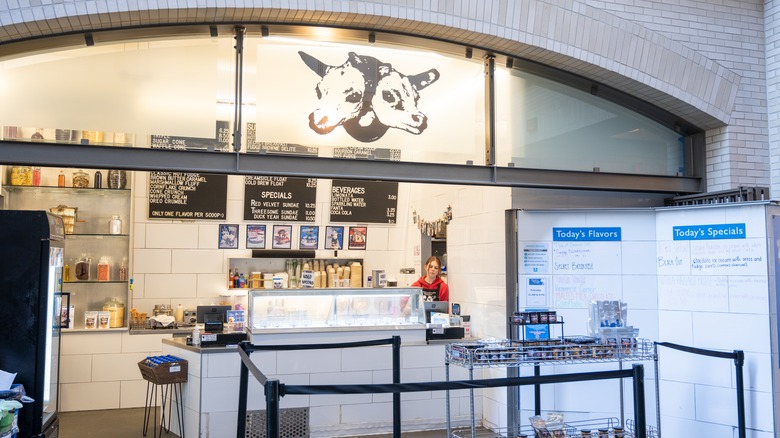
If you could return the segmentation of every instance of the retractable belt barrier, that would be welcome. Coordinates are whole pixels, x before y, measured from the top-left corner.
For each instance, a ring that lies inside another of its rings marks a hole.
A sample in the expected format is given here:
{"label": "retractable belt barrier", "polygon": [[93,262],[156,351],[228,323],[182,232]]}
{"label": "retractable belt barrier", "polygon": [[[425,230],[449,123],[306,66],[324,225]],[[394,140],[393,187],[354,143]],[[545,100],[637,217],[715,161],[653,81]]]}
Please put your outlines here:
{"label": "retractable belt barrier", "polygon": [[[666,342],[656,342],[655,360],[656,386],[656,398],[660,400],[659,385],[660,378],[658,360],[657,347],[660,346],[688,353],[716,358],[731,359],[734,361],[736,376],[736,387],[738,430],[738,438],[746,438],[745,402],[744,397],[744,378],[743,374],[744,360],[744,352],[741,350],[735,350],[732,352],[728,352],[709,350]],[[658,420],[659,438],[661,433],[660,416],[660,402],[656,403]]]}
{"label": "retractable belt barrier", "polygon": [[[237,438],[246,438],[247,399],[248,393],[248,379],[250,372],[256,380],[264,386],[266,403],[266,438],[279,437],[279,410],[280,398],[287,395],[393,393],[393,437],[401,438],[400,397],[401,392],[414,392],[487,388],[573,382],[629,378],[633,379],[634,409],[636,428],[636,438],[646,438],[645,394],[644,387],[644,367],[640,364],[634,364],[631,370],[622,370],[526,377],[411,383],[400,384],[400,337],[396,336],[389,339],[350,343],[267,346],[254,345],[248,342],[241,342],[238,350],[242,362],[240,378]],[[269,379],[254,365],[249,356],[253,351],[283,351],[363,347],[364,346],[393,345],[393,384],[321,385],[285,385],[274,379]]]}

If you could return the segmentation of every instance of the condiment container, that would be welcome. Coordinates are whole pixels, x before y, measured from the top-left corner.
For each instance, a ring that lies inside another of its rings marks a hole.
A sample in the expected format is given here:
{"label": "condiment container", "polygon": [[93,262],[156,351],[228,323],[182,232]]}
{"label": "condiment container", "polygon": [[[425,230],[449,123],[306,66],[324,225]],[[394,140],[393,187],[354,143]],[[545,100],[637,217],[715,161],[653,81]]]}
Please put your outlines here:
{"label": "condiment container", "polygon": [[120,215],[114,214],[109,221],[109,234],[118,235],[122,233],[122,221]]}
{"label": "condiment container", "polygon": [[103,311],[109,312],[109,328],[116,328],[124,326],[124,319],[125,307],[123,303],[119,301],[119,300],[116,296],[109,301],[104,304]]}
{"label": "condiment container", "polygon": [[102,187],[102,174],[100,170],[97,170],[94,175],[94,183],[93,187],[97,189],[103,188]]}
{"label": "condiment container", "polygon": [[11,170],[11,185],[18,186],[29,186],[33,184],[32,168],[28,166],[14,166]]}
{"label": "condiment container", "polygon": [[110,169],[107,176],[108,180],[108,187],[112,189],[125,189],[127,184],[127,174],[125,170]]}
{"label": "condiment container", "polygon": [[111,269],[110,260],[108,256],[102,256],[99,261],[98,265],[97,276],[97,281],[111,281],[110,274]]}
{"label": "condiment container", "polygon": [[79,171],[73,172],[72,180],[72,184],[74,188],[89,188],[89,175],[82,170],[77,170]]}
{"label": "condiment container", "polygon": [[82,255],[77,261],[75,267],[75,276],[77,280],[86,281],[90,280],[90,276],[91,260],[86,254],[82,254]]}

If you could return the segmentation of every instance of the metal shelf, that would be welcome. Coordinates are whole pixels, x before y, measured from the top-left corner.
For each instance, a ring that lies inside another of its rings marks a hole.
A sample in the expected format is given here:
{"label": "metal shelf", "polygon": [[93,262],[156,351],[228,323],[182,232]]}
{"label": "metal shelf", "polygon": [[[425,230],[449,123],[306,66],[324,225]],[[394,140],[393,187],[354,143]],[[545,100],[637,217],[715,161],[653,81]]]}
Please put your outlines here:
{"label": "metal shelf", "polygon": [[[590,438],[598,438],[598,429],[606,429],[613,431],[616,426],[620,427],[620,422],[618,418],[600,418],[572,421],[565,421],[563,428],[565,435],[559,435],[571,438],[582,437],[581,431],[588,430],[591,432]],[[537,435],[533,427],[529,425],[510,430],[507,428],[499,428],[495,430],[483,430],[476,432],[474,436],[478,438],[490,438],[528,436],[526,437],[546,436],[544,435]],[[454,429],[451,436],[455,438],[461,438],[472,437],[472,431],[469,429]],[[628,420],[623,437],[626,438],[631,438],[635,437],[634,425],[632,421]],[[656,428],[648,425],[647,438],[658,438],[658,432]],[[550,437],[560,436],[548,431]],[[611,433],[609,437],[615,437]]]}
{"label": "metal shelf", "polygon": [[521,342],[505,340],[490,342],[452,343],[445,347],[446,362],[468,368],[500,368],[529,366],[583,364],[655,360],[654,346],[653,342],[646,339],[633,339],[629,342],[623,342],[622,345],[590,343],[591,344],[563,343],[551,339],[547,345],[539,344],[544,341],[531,341]]}

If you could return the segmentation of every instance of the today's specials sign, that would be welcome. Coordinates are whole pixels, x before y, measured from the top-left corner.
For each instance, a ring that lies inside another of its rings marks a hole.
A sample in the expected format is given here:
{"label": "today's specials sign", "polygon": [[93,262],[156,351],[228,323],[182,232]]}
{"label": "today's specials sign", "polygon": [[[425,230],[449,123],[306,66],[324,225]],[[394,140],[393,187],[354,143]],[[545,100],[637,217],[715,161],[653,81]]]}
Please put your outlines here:
{"label": "today's specials sign", "polygon": [[244,176],[244,221],[279,221],[302,222],[315,222],[316,202],[317,179],[309,178],[263,176]]}

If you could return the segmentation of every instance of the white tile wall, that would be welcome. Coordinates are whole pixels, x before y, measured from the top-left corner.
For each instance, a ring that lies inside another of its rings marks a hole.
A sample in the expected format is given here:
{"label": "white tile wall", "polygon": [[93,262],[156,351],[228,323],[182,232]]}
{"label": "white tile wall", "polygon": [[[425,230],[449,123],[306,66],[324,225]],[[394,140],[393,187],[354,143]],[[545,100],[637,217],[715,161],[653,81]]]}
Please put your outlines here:
{"label": "white tile wall", "polygon": [[61,411],[96,410],[144,406],[146,382],[141,376],[137,363],[147,356],[161,354],[162,348],[161,338],[171,335],[131,335],[126,331],[106,332],[64,332],[62,336],[61,363],[60,369],[62,405]]}

